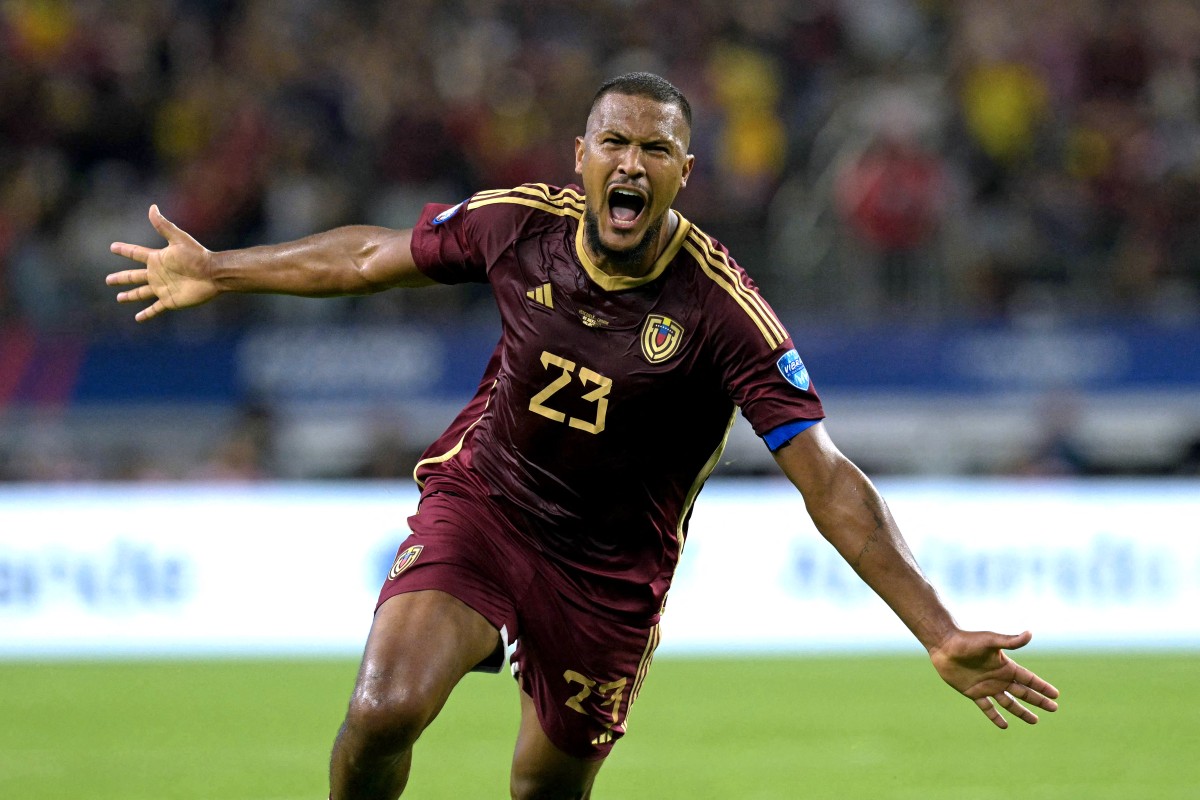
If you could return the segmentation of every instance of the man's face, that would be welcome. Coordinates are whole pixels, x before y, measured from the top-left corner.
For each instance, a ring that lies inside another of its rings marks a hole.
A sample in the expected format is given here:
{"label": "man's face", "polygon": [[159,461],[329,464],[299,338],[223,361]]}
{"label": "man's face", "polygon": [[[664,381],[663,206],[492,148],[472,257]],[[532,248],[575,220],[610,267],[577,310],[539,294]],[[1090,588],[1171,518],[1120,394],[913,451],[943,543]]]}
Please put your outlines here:
{"label": "man's face", "polygon": [[587,200],[587,221],[589,244],[602,259],[619,262],[635,259],[641,262],[645,253],[652,252],[655,238],[680,188],[685,185],[694,160],[687,152],[690,131],[679,107],[644,97],[609,93],[598,102],[589,116],[584,136],[576,138],[576,171],[581,177]]}

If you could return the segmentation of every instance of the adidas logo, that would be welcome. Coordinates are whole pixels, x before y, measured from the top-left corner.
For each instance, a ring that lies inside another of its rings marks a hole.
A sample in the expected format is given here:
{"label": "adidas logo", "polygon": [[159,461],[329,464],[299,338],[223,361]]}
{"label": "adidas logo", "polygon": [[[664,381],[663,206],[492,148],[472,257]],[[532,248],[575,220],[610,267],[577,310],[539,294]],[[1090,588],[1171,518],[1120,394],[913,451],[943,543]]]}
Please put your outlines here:
{"label": "adidas logo", "polygon": [[546,283],[541,286],[526,292],[526,296],[534,302],[547,308],[553,309],[554,307],[552,296],[552,287],[551,283]]}

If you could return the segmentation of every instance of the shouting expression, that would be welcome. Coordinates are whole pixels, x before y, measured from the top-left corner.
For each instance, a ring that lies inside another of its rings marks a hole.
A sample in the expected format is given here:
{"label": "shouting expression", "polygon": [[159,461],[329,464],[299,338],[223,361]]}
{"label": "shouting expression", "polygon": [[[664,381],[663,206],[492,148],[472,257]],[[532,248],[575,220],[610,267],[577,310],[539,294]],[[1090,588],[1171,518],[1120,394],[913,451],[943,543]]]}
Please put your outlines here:
{"label": "shouting expression", "polygon": [[640,96],[611,93],[600,98],[589,116],[584,136],[576,138],[576,171],[581,177],[586,198],[585,225],[585,245],[596,266],[610,273],[638,276],[650,270],[669,231],[663,231],[663,223],[680,188],[685,186],[695,158],[687,153],[690,130],[681,110],[675,105]]}

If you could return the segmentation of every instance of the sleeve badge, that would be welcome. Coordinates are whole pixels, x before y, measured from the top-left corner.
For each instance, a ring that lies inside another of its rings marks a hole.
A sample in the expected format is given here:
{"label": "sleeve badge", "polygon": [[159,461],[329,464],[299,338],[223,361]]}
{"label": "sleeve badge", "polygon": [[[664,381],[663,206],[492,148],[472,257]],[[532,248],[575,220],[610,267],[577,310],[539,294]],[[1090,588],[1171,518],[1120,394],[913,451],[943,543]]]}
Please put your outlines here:
{"label": "sleeve badge", "polygon": [[431,224],[436,226],[442,224],[457,214],[462,207],[464,203],[461,202],[441,212],[431,220]]}
{"label": "sleeve badge", "polygon": [[782,355],[777,361],[777,366],[781,374],[790,384],[803,391],[807,391],[811,385],[810,377],[807,369],[797,351],[793,348]]}
{"label": "sleeve badge", "polygon": [[394,580],[413,565],[423,550],[423,545],[413,545],[398,554],[392,566],[388,576],[388,580]]}

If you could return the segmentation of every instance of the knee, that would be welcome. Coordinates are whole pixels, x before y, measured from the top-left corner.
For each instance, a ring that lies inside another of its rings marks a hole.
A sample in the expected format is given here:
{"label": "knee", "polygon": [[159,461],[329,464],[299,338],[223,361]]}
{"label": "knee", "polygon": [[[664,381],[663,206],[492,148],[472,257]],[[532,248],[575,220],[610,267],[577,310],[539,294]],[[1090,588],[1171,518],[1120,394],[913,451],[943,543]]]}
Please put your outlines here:
{"label": "knee", "polygon": [[436,709],[420,692],[404,687],[385,688],[369,685],[356,687],[347,712],[344,729],[362,749],[401,751],[410,747],[436,714]]}
{"label": "knee", "polygon": [[565,779],[542,775],[519,775],[514,773],[510,779],[510,792],[513,800],[586,800],[590,795],[590,779],[582,782],[572,779]]}

